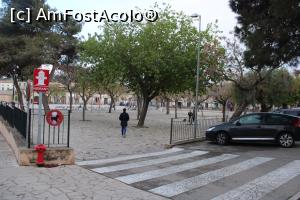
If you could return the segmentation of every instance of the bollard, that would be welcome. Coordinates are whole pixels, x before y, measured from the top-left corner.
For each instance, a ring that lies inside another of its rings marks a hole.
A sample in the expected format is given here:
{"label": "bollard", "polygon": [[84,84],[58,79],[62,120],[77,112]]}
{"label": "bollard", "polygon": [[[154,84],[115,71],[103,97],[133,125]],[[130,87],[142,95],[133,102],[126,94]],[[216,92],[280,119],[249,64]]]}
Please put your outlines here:
{"label": "bollard", "polygon": [[44,144],[40,144],[35,146],[35,150],[37,151],[38,155],[36,161],[37,166],[42,167],[40,166],[44,166],[45,162],[44,164],[44,153],[46,150],[46,146]]}

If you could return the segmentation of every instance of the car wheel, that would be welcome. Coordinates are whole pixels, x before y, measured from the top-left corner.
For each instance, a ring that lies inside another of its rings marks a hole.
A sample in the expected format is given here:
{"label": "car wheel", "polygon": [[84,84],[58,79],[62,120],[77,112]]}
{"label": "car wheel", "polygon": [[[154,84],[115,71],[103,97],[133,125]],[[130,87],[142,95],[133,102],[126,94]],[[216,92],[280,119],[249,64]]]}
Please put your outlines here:
{"label": "car wheel", "polygon": [[228,142],[229,138],[227,133],[225,132],[219,132],[218,134],[217,132],[216,140],[217,144],[222,145],[226,145]]}
{"label": "car wheel", "polygon": [[281,146],[285,148],[289,148],[293,146],[295,142],[293,136],[289,133],[281,133],[278,138],[278,142]]}

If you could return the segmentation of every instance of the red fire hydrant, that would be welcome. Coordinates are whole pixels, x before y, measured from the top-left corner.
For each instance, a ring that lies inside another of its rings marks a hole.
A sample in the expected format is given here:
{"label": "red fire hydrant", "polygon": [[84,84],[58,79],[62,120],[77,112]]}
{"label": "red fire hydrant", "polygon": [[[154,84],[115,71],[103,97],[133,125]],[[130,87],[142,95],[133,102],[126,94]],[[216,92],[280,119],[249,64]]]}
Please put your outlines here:
{"label": "red fire hydrant", "polygon": [[40,144],[35,146],[35,150],[37,151],[38,155],[36,161],[37,166],[44,166],[44,153],[46,150],[46,146],[44,144]]}

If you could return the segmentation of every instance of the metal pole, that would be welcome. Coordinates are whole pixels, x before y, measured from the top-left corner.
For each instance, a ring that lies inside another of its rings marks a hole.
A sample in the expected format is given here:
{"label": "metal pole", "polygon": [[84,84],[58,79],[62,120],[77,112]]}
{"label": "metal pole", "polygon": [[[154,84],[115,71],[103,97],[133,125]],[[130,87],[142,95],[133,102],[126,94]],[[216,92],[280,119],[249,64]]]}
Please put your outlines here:
{"label": "metal pole", "polygon": [[70,115],[71,111],[69,109],[68,112],[68,123],[67,136],[67,147],[69,147],[70,141]]}
{"label": "metal pole", "polygon": [[40,92],[39,93],[39,105],[38,120],[38,133],[37,140],[37,144],[41,144],[42,140],[41,142],[42,128],[42,94],[44,93]]}
{"label": "metal pole", "polygon": [[12,98],[12,102],[14,102],[14,101],[15,97],[14,99],[15,94],[15,90],[14,83],[13,84],[13,91]]}
{"label": "metal pole", "polygon": [[[198,97],[199,83],[199,79],[200,57],[200,37],[201,36],[199,35],[197,51],[197,65],[196,84],[195,105],[194,110],[195,108],[195,113],[194,130],[194,139],[196,139],[198,123],[198,116],[197,118],[198,114],[197,115],[198,111]],[[200,34],[201,28],[201,17],[200,15],[198,16],[199,20],[199,34]]]}
{"label": "metal pole", "polygon": [[173,134],[173,118],[171,118],[171,122],[170,135],[170,146],[172,144]]}
{"label": "metal pole", "polygon": [[30,133],[31,129],[31,110],[29,107],[27,115],[28,116],[28,120],[27,123],[28,121],[27,128],[27,139],[26,137],[28,144],[27,142],[28,146],[26,147],[30,148],[31,136],[30,138],[31,134],[31,131]]}
{"label": "metal pole", "polygon": [[30,100],[30,86],[28,84],[28,80],[27,82],[27,126],[26,137],[26,141],[27,141],[29,145],[28,144],[28,148],[30,148],[30,131],[31,127],[30,129],[31,125],[31,115]]}

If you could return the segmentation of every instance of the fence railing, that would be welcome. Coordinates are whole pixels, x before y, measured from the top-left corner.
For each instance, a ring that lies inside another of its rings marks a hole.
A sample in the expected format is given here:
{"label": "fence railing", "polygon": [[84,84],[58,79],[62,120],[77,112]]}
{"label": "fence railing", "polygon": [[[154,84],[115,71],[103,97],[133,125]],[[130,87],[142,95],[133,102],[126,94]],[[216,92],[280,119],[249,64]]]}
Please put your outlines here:
{"label": "fence railing", "polygon": [[170,142],[170,144],[174,145],[175,144],[180,144],[188,142],[205,138],[205,132],[209,127],[222,123],[222,117],[217,116],[215,117],[200,117],[199,115],[197,122],[196,135],[195,132],[195,122],[191,120],[190,121],[186,118],[176,118],[178,119],[172,118],[171,121]]}
{"label": "fence railing", "polygon": [[[38,110],[30,108],[28,112],[23,111],[18,108],[13,105],[15,104],[10,104],[6,102],[0,102],[0,116],[7,122],[9,126],[16,129],[23,137],[26,142],[28,148],[30,148],[37,144],[38,130]],[[49,147],[70,147],[70,110],[60,110],[63,114],[64,118],[63,122],[58,126],[50,126],[46,121],[46,116],[44,113],[42,116],[42,129],[41,133],[42,143]]]}
{"label": "fence railing", "polygon": [[[69,147],[70,143],[70,111],[68,110],[61,110],[64,117],[64,119],[62,123],[58,126],[51,126],[47,123],[45,114],[42,115],[42,131],[41,136],[42,144],[43,144],[49,147]],[[29,114],[30,112],[29,119],[30,123],[28,127],[29,132],[27,141],[28,143],[28,148],[29,148],[37,144],[38,130],[38,110],[31,110],[30,108]]]}
{"label": "fence railing", "polygon": [[7,103],[1,102],[0,105],[0,114],[5,121],[7,121],[10,126],[11,127],[17,129],[20,134],[24,137],[25,140],[26,136],[27,118],[27,113],[13,106],[9,106]]}

